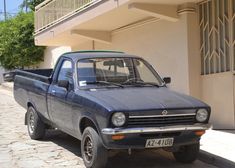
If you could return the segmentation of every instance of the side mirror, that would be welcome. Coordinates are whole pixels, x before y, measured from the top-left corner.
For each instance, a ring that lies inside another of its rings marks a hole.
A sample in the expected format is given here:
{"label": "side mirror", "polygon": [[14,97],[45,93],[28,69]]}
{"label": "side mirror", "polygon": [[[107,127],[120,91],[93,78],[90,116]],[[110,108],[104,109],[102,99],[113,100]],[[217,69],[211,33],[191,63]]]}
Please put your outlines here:
{"label": "side mirror", "polygon": [[59,80],[58,82],[58,86],[61,87],[65,88],[67,91],[69,87],[69,81],[65,80]]}
{"label": "side mirror", "polygon": [[171,78],[170,77],[166,77],[164,79],[163,77],[163,81],[166,83],[164,84],[170,84],[171,82]]}

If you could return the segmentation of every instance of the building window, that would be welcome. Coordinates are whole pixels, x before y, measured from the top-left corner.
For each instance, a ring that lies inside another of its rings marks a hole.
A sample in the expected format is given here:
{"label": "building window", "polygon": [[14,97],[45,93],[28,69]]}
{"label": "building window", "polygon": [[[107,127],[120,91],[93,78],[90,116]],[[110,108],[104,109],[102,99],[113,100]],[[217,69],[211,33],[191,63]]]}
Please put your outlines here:
{"label": "building window", "polygon": [[200,41],[201,63],[202,67],[201,71],[202,75],[218,73],[230,71],[235,70],[235,55],[234,57],[235,49],[235,1],[234,0],[208,0],[199,4],[199,14],[200,36]]}

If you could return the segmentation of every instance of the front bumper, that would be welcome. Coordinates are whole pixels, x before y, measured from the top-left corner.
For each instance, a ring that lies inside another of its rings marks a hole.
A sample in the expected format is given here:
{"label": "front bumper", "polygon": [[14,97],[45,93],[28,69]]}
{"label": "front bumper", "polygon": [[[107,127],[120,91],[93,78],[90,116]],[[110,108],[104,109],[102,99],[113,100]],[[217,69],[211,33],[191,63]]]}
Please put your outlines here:
{"label": "front bumper", "polygon": [[[102,137],[104,146],[108,149],[145,149],[146,142],[148,139],[169,138],[174,138],[174,143],[172,147],[172,149],[176,149],[181,146],[199,143],[200,139],[200,136],[195,135],[195,131],[207,130],[208,129],[212,128],[211,124],[196,124],[194,125],[182,125],[174,126],[156,127],[130,128],[106,128],[102,129]],[[125,136],[126,137],[120,140],[113,140],[112,137],[114,135],[121,135],[121,134]]]}
{"label": "front bumper", "polygon": [[151,127],[133,128],[106,128],[102,129],[102,134],[107,135],[111,135],[126,134],[130,134],[147,133],[165,133],[170,132],[187,131],[192,131],[207,130],[212,128],[212,125],[210,124],[196,124],[192,125],[181,125],[173,126],[155,127]]}

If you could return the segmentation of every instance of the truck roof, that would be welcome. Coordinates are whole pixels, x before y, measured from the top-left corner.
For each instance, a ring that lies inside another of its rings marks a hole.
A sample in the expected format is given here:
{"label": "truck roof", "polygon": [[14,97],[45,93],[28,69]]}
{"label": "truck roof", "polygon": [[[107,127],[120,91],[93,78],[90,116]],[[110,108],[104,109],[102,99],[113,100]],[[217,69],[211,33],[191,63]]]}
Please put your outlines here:
{"label": "truck roof", "polygon": [[99,50],[87,50],[83,51],[80,51],[68,52],[62,55],[63,56],[69,58],[70,58],[75,61],[83,59],[92,58],[98,58],[115,57],[132,57],[139,58],[136,56],[130,55],[123,53],[125,52],[115,51]]}
{"label": "truck roof", "polygon": [[74,51],[65,53],[65,54],[78,53],[125,53],[121,51],[106,50],[82,50],[80,51]]}

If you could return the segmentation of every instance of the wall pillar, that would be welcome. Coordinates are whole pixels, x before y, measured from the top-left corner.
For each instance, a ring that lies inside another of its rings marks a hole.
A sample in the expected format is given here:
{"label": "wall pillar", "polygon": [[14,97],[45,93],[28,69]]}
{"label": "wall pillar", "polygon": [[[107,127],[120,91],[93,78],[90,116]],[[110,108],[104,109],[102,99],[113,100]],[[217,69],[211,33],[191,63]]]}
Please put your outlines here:
{"label": "wall pillar", "polygon": [[185,44],[187,48],[186,47],[186,52],[188,59],[188,82],[189,94],[197,98],[201,98],[201,71],[200,50],[200,44],[198,20],[198,16],[196,4],[192,3],[187,3],[178,7],[178,15],[179,13],[181,20],[182,18],[185,22],[186,36],[186,42]]}

